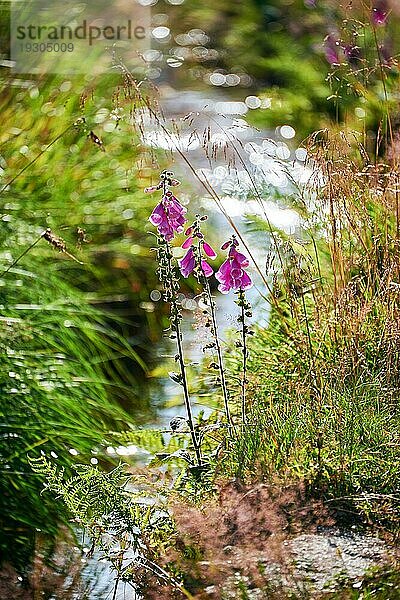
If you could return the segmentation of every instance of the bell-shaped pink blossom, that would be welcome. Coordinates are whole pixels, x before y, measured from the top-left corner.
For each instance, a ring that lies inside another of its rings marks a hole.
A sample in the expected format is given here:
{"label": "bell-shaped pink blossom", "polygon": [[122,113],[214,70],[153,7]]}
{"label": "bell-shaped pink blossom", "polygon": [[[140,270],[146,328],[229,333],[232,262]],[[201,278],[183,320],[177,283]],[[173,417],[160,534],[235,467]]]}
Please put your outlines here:
{"label": "bell-shaped pink blossom", "polygon": [[214,272],[212,267],[208,264],[206,260],[202,259],[201,262],[202,272],[203,270],[204,275],[208,278],[212,276]]}
{"label": "bell-shaped pink blossom", "polygon": [[183,231],[186,220],[184,215],[187,211],[187,209],[181,205],[179,201],[173,196],[171,192],[167,192],[163,197],[161,201],[154,209],[149,219],[152,224],[157,227],[159,234],[163,236],[168,241],[173,239],[175,232],[180,233]]}
{"label": "bell-shaped pink blossom", "polygon": [[202,246],[205,253],[209,258],[214,259],[217,257],[217,253],[215,251],[207,242],[203,242],[203,244]]}
{"label": "bell-shaped pink blossom", "polygon": [[186,279],[192,273],[196,265],[195,255],[192,247],[190,247],[183,258],[178,261],[179,265],[182,274]]}
{"label": "bell-shaped pink blossom", "polygon": [[192,246],[193,242],[193,238],[192,237],[188,237],[184,242],[182,245],[182,248],[185,249],[186,249]]}
{"label": "bell-shaped pink blossom", "polygon": [[244,291],[252,287],[253,283],[249,275],[244,269],[249,266],[249,260],[245,255],[237,251],[235,246],[238,244],[233,240],[230,246],[227,260],[222,265],[216,274],[216,278],[220,283],[218,287],[221,293],[226,294],[232,290],[237,291],[242,290]]}
{"label": "bell-shaped pink blossom", "polygon": [[[194,270],[196,266],[196,255],[195,257],[193,246],[199,244],[200,252],[204,252],[208,257],[212,259],[216,258],[217,254],[209,244],[205,242],[202,234],[196,233],[194,238],[192,235],[194,229],[190,228],[185,232],[190,234],[188,238],[182,243],[182,248],[188,250],[184,257],[179,262],[181,272],[184,277],[188,277]],[[213,275],[214,271],[207,261],[201,257],[201,269],[203,273],[207,278]]]}

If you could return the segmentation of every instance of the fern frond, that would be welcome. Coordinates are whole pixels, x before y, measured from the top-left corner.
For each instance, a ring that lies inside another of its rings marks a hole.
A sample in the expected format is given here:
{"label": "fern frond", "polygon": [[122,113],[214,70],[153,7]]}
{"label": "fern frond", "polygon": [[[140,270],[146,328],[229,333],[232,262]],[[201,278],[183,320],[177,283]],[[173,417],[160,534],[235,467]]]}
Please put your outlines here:
{"label": "fern frond", "polygon": [[78,464],[73,467],[74,472],[72,476],[66,477],[64,469],[58,467],[45,456],[29,457],[29,462],[33,470],[45,479],[45,489],[55,494],[62,500],[77,523],[87,531],[92,542],[92,549],[97,548],[110,563],[118,578],[132,581],[136,572],[140,572],[144,565],[152,564],[155,552],[169,545],[174,535],[174,526],[169,514],[163,507],[159,493],[151,495],[151,489],[143,491],[127,489],[133,477],[126,472],[124,463],[119,465],[111,471],[107,473],[91,465]]}

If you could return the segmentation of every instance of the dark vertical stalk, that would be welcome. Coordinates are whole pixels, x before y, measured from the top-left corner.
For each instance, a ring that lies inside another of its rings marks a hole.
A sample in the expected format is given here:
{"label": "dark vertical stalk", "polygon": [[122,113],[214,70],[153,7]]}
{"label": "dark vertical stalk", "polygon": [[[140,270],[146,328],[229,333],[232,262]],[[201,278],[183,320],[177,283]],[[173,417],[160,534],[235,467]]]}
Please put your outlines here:
{"label": "dark vertical stalk", "polygon": [[[183,388],[185,405],[188,423],[198,465],[201,466],[202,462],[201,456],[200,445],[195,432],[193,415],[188,387],[182,342],[182,335],[179,322],[179,307],[178,307],[175,299],[172,299],[171,304],[171,323],[176,334],[176,340],[181,377],[182,386]],[[168,244],[168,246],[168,252],[170,249]]]}
{"label": "dark vertical stalk", "polygon": [[226,382],[224,365],[223,360],[221,347],[219,339],[215,309],[215,303],[212,296],[208,279],[205,276],[205,289],[210,309],[212,324],[212,330],[218,359],[218,363],[221,387],[223,393],[225,412],[227,421],[231,428],[234,429],[234,425],[229,408],[229,395]]}
{"label": "dark vertical stalk", "polygon": [[28,252],[36,246],[43,237],[44,235],[44,231],[37,239],[18,256],[9,266],[9,267],[0,273],[0,277],[2,277],[10,271]]}
{"label": "dark vertical stalk", "polygon": [[114,588],[113,593],[113,595],[112,600],[116,600],[117,596],[117,594],[120,578],[119,580],[119,575],[116,579]]}
{"label": "dark vertical stalk", "polygon": [[242,350],[243,361],[242,362],[242,370],[241,393],[242,422],[242,425],[245,425],[247,421],[246,412],[246,396],[247,374],[247,363],[248,355],[246,335],[247,333],[247,327],[245,322],[246,310],[246,300],[245,295],[243,290],[240,289],[238,299],[239,297],[239,305],[241,308],[241,314],[239,320],[241,324]]}
{"label": "dark vertical stalk", "polygon": [[311,334],[310,330],[308,317],[305,300],[305,295],[303,292],[301,295],[302,301],[303,313],[305,321],[307,334],[307,338],[309,354],[310,364],[310,372],[313,378],[315,378],[315,371],[314,366],[315,366],[313,349],[312,346]]}
{"label": "dark vertical stalk", "polygon": [[400,235],[400,219],[399,192],[399,185],[400,181],[398,175],[396,175],[395,182],[395,187],[396,209],[396,239],[397,243],[399,243]]}
{"label": "dark vertical stalk", "polygon": [[[388,95],[386,83],[386,75],[384,69],[381,51],[379,46],[376,29],[375,25],[372,25],[374,40],[375,45],[378,59],[379,66],[382,85],[384,93],[384,113],[383,115],[387,122],[387,126],[388,132],[386,130],[386,137],[389,132],[390,141],[393,146],[394,141],[394,137],[393,133],[391,117],[390,115],[388,101]],[[387,143],[387,137],[386,140]]]}
{"label": "dark vertical stalk", "polygon": [[[169,242],[165,240],[165,246],[167,262],[167,272],[165,276],[164,284],[166,292],[166,299],[170,302],[171,312],[170,314],[171,326],[176,335],[177,355],[180,368],[181,382],[183,389],[185,408],[192,441],[198,465],[201,466],[202,462],[201,456],[200,445],[195,432],[193,415],[188,387],[182,342],[182,334],[180,326],[180,322],[181,316],[179,306],[177,300],[177,291],[178,285],[174,274],[174,270],[172,262],[172,250]],[[162,188],[164,196],[168,190],[168,181],[164,178]]]}
{"label": "dark vertical stalk", "polygon": [[329,191],[329,206],[330,220],[332,231],[332,242],[330,250],[330,254],[332,269],[334,284],[333,302],[335,319],[334,322],[334,336],[335,344],[337,344],[337,313],[338,291],[338,275],[337,271],[339,260],[338,262],[337,231],[337,226],[334,208],[334,193],[332,179],[332,167],[331,160],[328,159],[327,167]]}
{"label": "dark vertical stalk", "polygon": [[0,191],[0,195],[12,184],[28,169],[48,150],[59,140],[72,128],[80,124],[80,120],[77,121],[70,125],[65,129],[57,136],[40,152],[28,163],[8,181],[1,187]]}

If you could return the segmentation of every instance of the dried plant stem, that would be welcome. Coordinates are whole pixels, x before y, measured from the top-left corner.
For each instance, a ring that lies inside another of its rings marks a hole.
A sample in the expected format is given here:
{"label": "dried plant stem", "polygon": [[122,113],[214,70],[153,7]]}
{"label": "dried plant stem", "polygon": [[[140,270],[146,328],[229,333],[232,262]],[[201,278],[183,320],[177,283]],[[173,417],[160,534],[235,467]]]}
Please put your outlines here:
{"label": "dried plant stem", "polygon": [[386,82],[386,76],[383,63],[381,50],[379,45],[377,35],[376,28],[373,24],[372,28],[374,39],[378,60],[380,72],[382,85],[384,93],[384,102],[385,106],[384,108],[385,112],[384,117],[386,118],[389,132],[390,141],[393,146],[394,142],[394,137],[391,118],[389,110],[388,101],[388,94]]}
{"label": "dried plant stem", "polygon": [[399,201],[400,199],[399,184],[400,182],[398,174],[396,174],[395,185],[395,192],[396,214],[396,239],[397,243],[399,243],[400,237],[400,205]]}
{"label": "dried plant stem", "polygon": [[61,238],[53,233],[51,229],[47,228],[42,234],[43,239],[45,239],[50,245],[61,253],[65,254],[67,256],[72,259],[79,264],[85,264],[80,261],[73,255],[67,250],[65,241]]}
{"label": "dried plant stem", "polygon": [[306,305],[305,300],[305,293],[301,294],[301,299],[303,311],[303,315],[306,326],[307,338],[309,356],[310,366],[310,373],[313,374],[315,373],[314,364],[314,357],[310,329],[309,322]]}
{"label": "dried plant stem", "polygon": [[42,233],[37,239],[18,256],[4,271],[0,273],[0,277],[2,277],[10,271],[26,254],[38,244],[43,237],[44,233]]}
{"label": "dried plant stem", "polygon": [[176,587],[184,596],[190,600],[193,600],[193,596],[172,576],[164,569],[152,561],[147,558],[143,559],[143,566],[157,576],[161,578],[168,583],[170,583]]}
{"label": "dried plant stem", "polygon": [[72,259],[79,264],[85,264],[78,260],[75,256],[68,252],[64,240],[55,235],[48,227],[39,237],[18,256],[7,269],[0,273],[0,277],[1,277],[8,273],[25,255],[39,243],[41,239],[44,239],[52,245],[56,249],[67,256]]}

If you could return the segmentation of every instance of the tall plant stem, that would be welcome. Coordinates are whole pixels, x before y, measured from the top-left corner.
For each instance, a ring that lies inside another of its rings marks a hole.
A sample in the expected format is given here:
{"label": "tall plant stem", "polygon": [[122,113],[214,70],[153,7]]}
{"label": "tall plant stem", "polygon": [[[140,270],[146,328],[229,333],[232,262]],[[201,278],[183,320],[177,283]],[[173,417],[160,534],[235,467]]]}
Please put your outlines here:
{"label": "tall plant stem", "polygon": [[386,74],[384,68],[381,50],[379,46],[376,28],[374,25],[372,28],[374,37],[374,41],[376,49],[380,71],[381,79],[384,95],[384,116],[387,121],[388,130],[389,130],[390,141],[393,146],[394,143],[394,136],[392,127],[392,123],[388,103],[389,99],[388,94],[386,83]]}
{"label": "tall plant stem", "polygon": [[116,600],[117,596],[118,588],[120,580],[119,576],[116,577],[114,588],[113,591],[113,595],[112,600]]}
{"label": "tall plant stem", "polygon": [[[190,432],[195,452],[198,465],[201,466],[202,462],[200,447],[199,441],[198,441],[194,427],[194,422],[188,387],[186,372],[186,367],[184,361],[182,342],[182,335],[179,323],[179,319],[176,314],[173,324],[175,330],[177,342],[178,358],[182,380],[182,384],[184,395],[185,406],[187,415],[187,419],[189,423]],[[174,312],[179,309],[173,301],[174,309],[173,307]]]}
{"label": "tall plant stem", "polygon": [[241,398],[242,414],[242,424],[245,425],[247,421],[246,412],[246,395],[247,373],[247,360],[248,356],[247,345],[246,337],[247,329],[245,322],[245,312],[246,308],[245,295],[242,289],[239,292],[239,299],[241,310],[241,314],[240,318],[241,324],[242,348],[243,359],[242,366]]}
{"label": "tall plant stem", "polygon": [[211,318],[212,322],[213,334],[216,349],[218,360],[218,364],[221,386],[223,394],[225,411],[227,421],[230,427],[234,430],[234,425],[229,408],[229,395],[226,382],[224,365],[223,360],[221,347],[218,334],[218,329],[215,311],[215,303],[211,291],[208,279],[205,276],[205,283],[204,285],[210,309]]}
{"label": "tall plant stem", "polygon": [[[182,334],[180,326],[180,310],[176,299],[177,287],[177,283],[174,277],[174,271],[172,261],[172,250],[169,242],[166,242],[167,263],[169,286],[169,298],[171,309],[170,319],[172,328],[176,335],[177,355],[180,368],[181,380],[181,384],[183,388],[184,399],[186,411],[192,442],[196,456],[198,467],[202,464],[200,445],[195,432],[193,414],[191,404],[187,380],[182,341]],[[163,190],[164,196],[168,189],[166,181],[164,181]]]}
{"label": "tall plant stem", "polygon": [[37,239],[18,256],[12,263],[12,264],[3,271],[0,273],[0,277],[2,277],[10,271],[26,254],[38,244],[45,234],[43,232]]}

